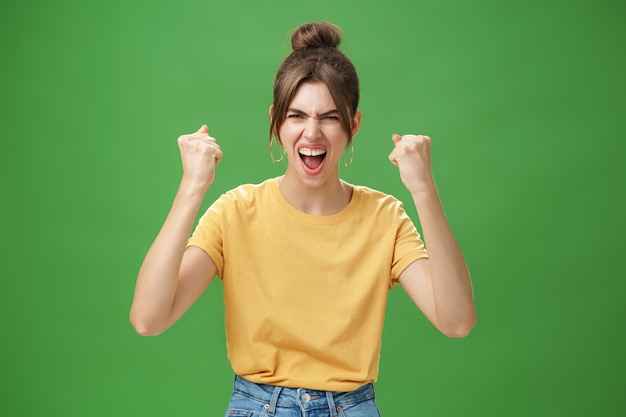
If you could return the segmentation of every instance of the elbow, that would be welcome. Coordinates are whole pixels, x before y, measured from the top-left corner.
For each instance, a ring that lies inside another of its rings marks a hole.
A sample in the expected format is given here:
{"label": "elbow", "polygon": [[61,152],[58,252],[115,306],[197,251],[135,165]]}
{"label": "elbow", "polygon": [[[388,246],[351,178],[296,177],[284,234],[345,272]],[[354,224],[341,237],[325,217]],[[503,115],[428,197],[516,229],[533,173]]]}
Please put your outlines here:
{"label": "elbow", "polygon": [[448,329],[442,332],[444,335],[450,338],[463,338],[467,336],[468,336],[472,329],[471,327],[469,328],[462,328]]}
{"label": "elbow", "polygon": [[476,322],[476,318],[474,314],[472,317],[460,322],[445,327],[439,330],[445,335],[450,338],[463,338],[469,335],[475,326]]}
{"label": "elbow", "polygon": [[144,336],[156,336],[160,334],[165,330],[161,327],[157,326],[149,320],[139,317],[131,312],[130,318],[130,322],[132,326],[139,335]]}
{"label": "elbow", "polygon": [[133,324],[133,327],[138,334],[142,336],[156,336],[162,333],[162,331],[159,331],[154,329],[147,326],[140,325],[136,324]]}

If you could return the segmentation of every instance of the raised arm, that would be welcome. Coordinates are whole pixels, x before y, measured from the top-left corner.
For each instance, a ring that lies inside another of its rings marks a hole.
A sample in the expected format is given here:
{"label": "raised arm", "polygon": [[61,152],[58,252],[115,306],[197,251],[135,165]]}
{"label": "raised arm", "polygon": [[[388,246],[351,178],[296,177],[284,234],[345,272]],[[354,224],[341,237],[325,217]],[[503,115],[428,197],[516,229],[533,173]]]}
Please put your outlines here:
{"label": "raised arm", "polygon": [[160,231],[145,257],[138,275],[130,317],[131,324],[140,335],[156,335],[161,333],[176,321],[195,301],[209,285],[216,273],[216,266],[208,255],[201,249],[192,247],[186,250],[186,245],[198,212],[206,192],[213,182],[215,175],[215,168],[222,158],[222,153],[214,138],[209,137],[207,126],[203,126],[195,133],[181,136],[178,141],[183,167],[183,174],[181,182],[170,211]]}
{"label": "raised arm", "polygon": [[428,136],[407,135],[403,136],[393,135],[394,148],[389,157],[390,161],[399,168],[401,179],[413,198],[421,224],[424,241],[429,253],[429,259],[415,261],[401,274],[399,281],[404,289],[429,320],[444,334],[450,337],[465,337],[472,329],[477,322],[469,273],[462,254],[445,216],[432,175],[430,158],[431,140]]}

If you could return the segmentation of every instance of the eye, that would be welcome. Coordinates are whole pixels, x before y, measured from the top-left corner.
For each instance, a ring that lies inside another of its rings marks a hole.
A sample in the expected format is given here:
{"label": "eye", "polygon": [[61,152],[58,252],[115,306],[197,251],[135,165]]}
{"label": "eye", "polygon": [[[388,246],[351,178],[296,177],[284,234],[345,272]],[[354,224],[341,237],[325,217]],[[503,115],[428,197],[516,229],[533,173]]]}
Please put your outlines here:
{"label": "eye", "polygon": [[333,114],[331,115],[327,115],[323,117],[321,121],[325,123],[334,124],[340,121],[340,117],[337,115]]}
{"label": "eye", "polygon": [[303,116],[300,114],[295,113],[291,113],[287,115],[287,118],[294,119],[301,119]]}

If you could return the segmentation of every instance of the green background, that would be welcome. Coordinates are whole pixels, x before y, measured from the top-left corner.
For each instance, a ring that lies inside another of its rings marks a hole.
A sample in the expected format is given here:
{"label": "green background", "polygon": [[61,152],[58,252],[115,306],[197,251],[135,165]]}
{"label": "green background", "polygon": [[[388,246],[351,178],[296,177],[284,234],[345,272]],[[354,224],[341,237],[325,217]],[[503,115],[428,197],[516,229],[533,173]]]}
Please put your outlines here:
{"label": "green background", "polygon": [[343,48],[358,68],[362,86],[363,125],[355,141],[354,165],[342,173],[348,181],[377,188],[401,198],[414,219],[418,218],[394,167],[387,160],[393,132],[432,135],[434,171],[446,212],[466,257],[474,283],[479,324],[467,339],[444,338],[427,322],[400,288],[390,293],[377,395],[383,416],[553,416],[625,416],[624,265],[626,58],[626,5],[621,1],[379,1],[251,2],[114,0],[106,1],[4,1],[0,7],[2,167],[2,233],[0,311],[2,315],[0,416],[222,416],[230,394],[232,374],[226,359],[220,284],[217,280],[181,320],[159,338],[137,336],[127,321],[136,273],[169,208],[181,174],[176,138],[207,123],[225,153],[204,207],[228,188],[282,174],[285,165],[272,165],[267,149],[268,109],[275,70],[289,49],[288,32],[303,22],[326,19],[343,27]]}

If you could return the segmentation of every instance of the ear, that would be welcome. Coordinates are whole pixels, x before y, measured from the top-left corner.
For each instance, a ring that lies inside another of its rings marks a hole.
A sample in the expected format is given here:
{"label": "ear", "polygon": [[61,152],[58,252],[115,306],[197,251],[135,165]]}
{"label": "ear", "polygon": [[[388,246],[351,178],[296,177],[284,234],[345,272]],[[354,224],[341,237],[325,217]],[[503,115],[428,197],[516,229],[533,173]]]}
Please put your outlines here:
{"label": "ear", "polygon": [[352,124],[352,137],[356,136],[360,128],[361,121],[362,117],[362,113],[358,108],[353,119]]}

